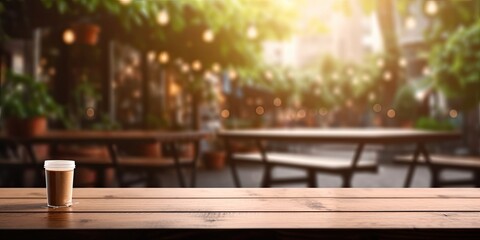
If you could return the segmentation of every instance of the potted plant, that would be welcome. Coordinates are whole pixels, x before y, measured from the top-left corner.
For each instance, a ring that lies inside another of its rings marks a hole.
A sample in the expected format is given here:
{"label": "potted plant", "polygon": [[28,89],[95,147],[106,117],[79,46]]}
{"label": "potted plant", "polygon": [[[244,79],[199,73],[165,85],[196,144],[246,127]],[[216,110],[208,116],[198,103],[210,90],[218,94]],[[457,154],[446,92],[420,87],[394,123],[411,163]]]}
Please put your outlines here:
{"label": "potted plant", "polygon": [[417,118],[418,104],[415,98],[414,89],[409,85],[405,85],[399,89],[394,99],[393,106],[395,110],[396,114],[395,119],[397,120],[401,127],[412,128],[414,124],[415,119]]}
{"label": "potted plant", "polygon": [[[87,79],[87,75],[83,74],[80,81],[75,87],[73,91],[73,106],[69,107],[70,112],[63,119],[65,125],[67,129],[76,130],[90,130],[97,131],[114,130],[120,128],[119,124],[109,118],[106,114],[102,114],[95,110],[100,97],[94,85]],[[56,150],[52,155],[57,158],[69,158],[108,159],[109,157],[108,149],[104,146],[92,145],[59,145]],[[96,178],[96,172],[90,169],[80,168],[76,170],[75,184],[81,186],[87,186],[94,182]],[[107,181],[113,181],[113,172],[111,171],[105,173]],[[93,112],[89,115],[88,109],[92,109]]]}
{"label": "potted plant", "polygon": [[1,108],[0,112],[5,121],[5,127],[7,135],[16,136],[34,136],[44,133],[47,129],[47,117],[55,118],[62,115],[62,109],[54,100],[49,93],[47,86],[44,82],[38,81],[27,75],[22,75],[8,72],[6,82],[1,88],[0,96]]}
{"label": "potted plant", "polygon": [[78,23],[73,25],[72,28],[79,43],[85,44],[88,45],[96,45],[98,41],[100,32],[101,30],[99,25],[93,23],[81,22],[83,23]]}
{"label": "potted plant", "polygon": [[207,169],[218,170],[219,170],[223,169],[225,165],[226,157],[223,145],[221,140],[216,137],[213,137],[209,142],[209,146],[210,150],[204,152],[203,155],[204,164]]}
{"label": "potted plant", "polygon": [[[132,145],[127,147],[128,153],[139,156],[152,157],[157,157],[157,158],[162,156],[162,146],[160,142],[151,142],[147,143],[140,143]],[[148,130],[158,130],[160,131],[168,128],[168,122],[165,117],[158,117],[150,114],[146,118],[146,126]]]}

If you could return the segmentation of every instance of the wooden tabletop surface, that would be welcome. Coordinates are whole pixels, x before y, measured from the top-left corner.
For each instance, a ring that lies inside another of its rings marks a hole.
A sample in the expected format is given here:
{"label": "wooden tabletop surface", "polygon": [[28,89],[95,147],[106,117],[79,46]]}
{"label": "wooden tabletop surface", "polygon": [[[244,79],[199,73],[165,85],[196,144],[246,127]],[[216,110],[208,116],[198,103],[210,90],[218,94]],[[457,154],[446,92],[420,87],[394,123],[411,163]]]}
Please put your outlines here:
{"label": "wooden tabletop surface", "polygon": [[219,132],[220,136],[229,138],[248,139],[282,140],[291,141],[322,141],[334,143],[340,142],[357,143],[383,143],[426,142],[452,140],[459,140],[461,136],[460,132],[448,131],[433,131],[413,129],[379,128],[359,128],[355,129],[343,128],[314,129],[302,128],[283,128],[281,129],[257,129],[235,130],[226,130]]}
{"label": "wooden tabletop surface", "polygon": [[74,190],[74,205],[70,208],[51,209],[46,207],[45,188],[6,188],[0,190],[0,229],[181,229],[185,228],[196,229],[343,229],[480,229],[480,189],[468,188],[448,189],[338,189],[330,188],[326,189],[310,188],[271,189],[191,188],[145,188],[141,189],[129,188],[118,189],[110,188],[79,188]]}

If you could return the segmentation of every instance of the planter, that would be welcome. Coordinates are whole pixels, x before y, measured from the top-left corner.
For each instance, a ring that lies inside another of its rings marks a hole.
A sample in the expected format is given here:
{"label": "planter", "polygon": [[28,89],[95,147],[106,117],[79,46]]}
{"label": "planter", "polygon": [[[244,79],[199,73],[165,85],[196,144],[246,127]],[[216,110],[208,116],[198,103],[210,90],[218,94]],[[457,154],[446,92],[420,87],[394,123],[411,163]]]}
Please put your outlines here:
{"label": "planter", "polygon": [[6,131],[7,135],[11,136],[22,137],[27,137],[41,135],[47,131],[47,120],[45,116],[36,117],[25,119],[11,118],[7,118],[5,124]]}
{"label": "planter", "polygon": [[76,41],[83,44],[92,45],[96,45],[98,41],[100,31],[101,31],[100,27],[98,25],[89,23],[80,23],[82,24],[77,24],[72,27],[72,28],[75,33]]}
{"label": "planter", "polygon": [[203,154],[203,158],[205,166],[207,169],[220,170],[224,168],[225,164],[226,157],[225,156],[225,152],[221,151],[209,151],[211,152],[206,152]]}
{"label": "planter", "polygon": [[193,158],[195,153],[194,149],[194,144],[192,143],[186,143],[179,146],[179,157],[182,158],[192,159]]}
{"label": "planter", "polygon": [[[76,146],[68,145],[66,146],[59,146],[52,158],[63,159],[69,159],[76,160],[76,158],[100,159],[109,159],[109,154],[107,148],[102,146]],[[87,168],[80,168],[75,169],[74,186],[90,186],[95,183],[97,175],[95,171]],[[105,172],[105,179],[108,185],[113,182],[114,178],[114,173],[113,169],[106,169]]]}
{"label": "planter", "polygon": [[135,156],[154,157],[160,157],[162,156],[161,145],[159,142],[153,142],[151,143],[144,143],[134,144],[127,147],[127,153]]}

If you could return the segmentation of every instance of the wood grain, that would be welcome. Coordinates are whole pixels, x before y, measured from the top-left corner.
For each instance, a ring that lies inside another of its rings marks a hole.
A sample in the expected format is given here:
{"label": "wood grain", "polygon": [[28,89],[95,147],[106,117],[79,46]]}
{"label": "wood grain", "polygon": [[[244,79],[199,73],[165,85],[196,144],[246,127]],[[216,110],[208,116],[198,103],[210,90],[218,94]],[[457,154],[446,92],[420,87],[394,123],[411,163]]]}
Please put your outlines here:
{"label": "wood grain", "polygon": [[[354,188],[350,189],[344,188],[246,188],[150,188],[87,188],[75,188],[73,194],[75,199],[90,198],[105,198],[109,199],[120,198],[212,198],[439,198],[443,199],[454,198],[480,198],[480,188],[412,188],[407,190],[403,188]],[[45,188],[0,188],[0,198],[18,198],[22,199],[29,198],[46,198],[46,192]]]}
{"label": "wood grain", "polygon": [[46,208],[45,189],[33,188],[24,189],[0,189],[0,229],[186,229],[344,229],[480,229],[480,189],[316,189],[189,189],[185,188],[141,189],[75,189],[73,207],[54,209]]}
{"label": "wood grain", "polygon": [[184,198],[180,199],[74,199],[74,205],[70,208],[64,208],[52,209],[46,208],[46,199],[26,199],[22,200],[14,199],[0,199],[0,212],[173,212],[192,212],[205,211],[220,212],[224,211],[229,212],[251,212],[255,211],[276,212],[367,212],[377,211],[386,212],[419,211],[480,211],[480,199],[442,199],[364,199],[357,198],[353,199],[344,198],[340,199],[328,198],[321,199],[313,198],[296,198],[292,199],[284,198],[280,199],[276,198],[246,199],[187,199]]}
{"label": "wood grain", "polygon": [[186,229],[287,229],[419,229],[480,229],[480,213],[476,212],[395,212],[391,213],[379,212],[369,212],[363,213],[353,212],[300,212],[293,214],[274,212],[185,212],[181,213],[81,213],[0,213],[0,229]]}

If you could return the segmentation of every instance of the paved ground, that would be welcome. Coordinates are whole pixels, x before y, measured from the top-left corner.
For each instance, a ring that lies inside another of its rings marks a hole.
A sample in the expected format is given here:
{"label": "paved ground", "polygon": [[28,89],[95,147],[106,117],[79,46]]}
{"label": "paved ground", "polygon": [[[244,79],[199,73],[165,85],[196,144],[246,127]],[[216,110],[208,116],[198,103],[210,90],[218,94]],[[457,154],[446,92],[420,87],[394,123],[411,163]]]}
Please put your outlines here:
{"label": "paved ground", "polygon": [[[384,154],[378,154],[378,149],[372,148],[366,150],[362,156],[362,159],[377,159],[380,164],[378,173],[356,173],[353,179],[353,187],[403,187],[403,183],[407,172],[407,165],[394,164],[386,159],[392,159]],[[198,170],[197,187],[234,187],[232,176],[228,166],[221,170],[209,170],[202,168]],[[248,164],[239,166],[240,177],[243,187],[259,187],[261,181],[263,168],[261,166]],[[430,187],[430,174],[428,170],[425,166],[419,166],[416,170],[412,185],[414,187]],[[309,152],[316,154],[321,154],[324,156],[341,156],[349,158],[353,155],[354,146],[348,149],[337,149],[329,147],[329,150],[315,148]],[[319,173],[317,176],[318,187],[341,187],[341,180],[338,176]],[[274,177],[301,176],[305,175],[304,171],[282,168],[274,169]],[[472,177],[471,173],[460,171],[445,171],[442,175],[442,179],[463,179]],[[174,187],[178,186],[175,176],[173,172],[163,173],[162,180],[162,186],[169,187]],[[278,185],[278,187],[305,187],[305,184],[289,184],[287,185]],[[299,151],[309,151],[305,149],[299,149]]]}

